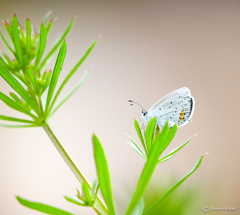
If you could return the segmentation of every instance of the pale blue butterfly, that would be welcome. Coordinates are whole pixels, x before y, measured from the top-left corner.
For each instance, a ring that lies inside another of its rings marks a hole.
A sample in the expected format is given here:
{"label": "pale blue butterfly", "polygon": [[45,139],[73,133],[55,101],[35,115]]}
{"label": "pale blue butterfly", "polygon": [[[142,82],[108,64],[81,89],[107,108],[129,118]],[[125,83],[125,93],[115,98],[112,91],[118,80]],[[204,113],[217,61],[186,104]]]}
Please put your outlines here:
{"label": "pale blue butterfly", "polygon": [[165,124],[168,119],[169,125],[171,127],[175,124],[177,124],[179,128],[180,127],[185,125],[189,122],[193,115],[195,105],[195,101],[191,94],[190,90],[186,87],[184,87],[172,92],[161,99],[152,106],[148,112],[140,105],[137,103],[131,100],[128,101],[131,102],[131,105],[135,104],[139,105],[142,109],[142,113],[143,125],[146,126],[150,120],[154,117],[156,117],[157,123],[160,127],[164,127]]}

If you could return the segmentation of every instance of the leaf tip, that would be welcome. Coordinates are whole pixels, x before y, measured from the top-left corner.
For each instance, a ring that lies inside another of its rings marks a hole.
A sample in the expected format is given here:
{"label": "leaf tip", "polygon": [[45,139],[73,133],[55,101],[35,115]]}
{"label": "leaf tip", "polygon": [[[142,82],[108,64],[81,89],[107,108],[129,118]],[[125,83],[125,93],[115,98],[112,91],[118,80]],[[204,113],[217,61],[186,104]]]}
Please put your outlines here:
{"label": "leaf tip", "polygon": [[102,36],[100,33],[96,38],[95,40],[98,41]]}
{"label": "leaf tip", "polygon": [[44,15],[47,17],[48,17],[52,14],[52,10],[50,10]]}
{"label": "leaf tip", "polygon": [[4,20],[2,20],[2,21],[4,25],[8,25],[8,23]]}
{"label": "leaf tip", "polygon": [[77,15],[75,15],[71,20],[71,21],[75,21],[75,20],[77,17]]}
{"label": "leaf tip", "polygon": [[93,133],[92,137],[93,141],[94,142],[97,138],[97,136]]}
{"label": "leaf tip", "polygon": [[51,23],[52,21],[52,23],[56,21],[58,18],[59,17],[56,17],[50,20]]}

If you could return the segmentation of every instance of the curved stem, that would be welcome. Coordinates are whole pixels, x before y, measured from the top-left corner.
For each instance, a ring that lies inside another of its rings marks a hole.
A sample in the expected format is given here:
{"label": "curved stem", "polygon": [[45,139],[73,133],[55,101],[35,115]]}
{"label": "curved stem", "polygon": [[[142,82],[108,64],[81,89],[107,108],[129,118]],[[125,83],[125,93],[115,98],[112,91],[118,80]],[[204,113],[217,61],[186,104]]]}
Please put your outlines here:
{"label": "curved stem", "polygon": [[[42,125],[43,128],[47,134],[58,151],[66,163],[73,173],[80,183],[81,185],[84,181],[87,184],[90,189],[91,189],[91,187],[86,179],[73,162],[64,149],[52,131],[46,122],[43,122]],[[109,214],[107,208],[99,197],[98,196],[93,207],[94,210],[99,214],[105,215]]]}

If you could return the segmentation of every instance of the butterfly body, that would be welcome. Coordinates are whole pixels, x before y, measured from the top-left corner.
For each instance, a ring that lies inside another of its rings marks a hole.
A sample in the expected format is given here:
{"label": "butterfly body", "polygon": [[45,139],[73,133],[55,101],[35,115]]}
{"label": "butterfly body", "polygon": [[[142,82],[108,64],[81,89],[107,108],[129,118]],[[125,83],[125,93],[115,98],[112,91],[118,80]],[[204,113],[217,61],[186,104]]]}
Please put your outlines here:
{"label": "butterfly body", "polygon": [[194,99],[191,95],[190,90],[186,87],[184,87],[172,92],[161,99],[152,106],[148,112],[143,108],[142,112],[143,122],[144,125],[147,125],[150,120],[154,117],[156,117],[158,126],[163,128],[165,124],[168,119],[169,125],[171,127],[175,124],[177,124],[179,128],[180,127],[185,125],[189,122],[192,117],[194,111],[195,103]]}

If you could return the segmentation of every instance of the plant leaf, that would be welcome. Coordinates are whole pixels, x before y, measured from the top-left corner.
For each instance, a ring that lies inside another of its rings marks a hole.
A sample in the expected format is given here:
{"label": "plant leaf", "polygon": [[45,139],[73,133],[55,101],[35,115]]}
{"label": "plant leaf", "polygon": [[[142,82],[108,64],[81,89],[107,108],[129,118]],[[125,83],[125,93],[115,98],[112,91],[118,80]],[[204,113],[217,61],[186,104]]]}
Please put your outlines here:
{"label": "plant leaf", "polygon": [[159,163],[163,162],[167,160],[168,160],[175,155],[175,153],[185,146],[193,137],[190,137],[188,140],[178,147],[174,149],[168,154],[162,158],[160,160],[159,158]]}
{"label": "plant leaf", "polygon": [[94,203],[97,197],[97,194],[100,187],[99,182],[97,177],[93,182],[91,193],[93,201]]}
{"label": "plant leaf", "polygon": [[10,95],[16,102],[17,103],[21,106],[24,104],[22,102],[15,93],[10,92],[9,95],[10,93]]}
{"label": "plant leaf", "polygon": [[33,119],[38,120],[37,117],[32,114],[28,111],[26,110],[21,106],[13,100],[11,99],[7,96],[1,92],[0,93],[0,100],[1,100],[10,107],[16,110],[26,114],[27,115],[28,115],[33,118]]}
{"label": "plant leaf", "polygon": [[74,21],[74,19],[72,19],[69,24],[68,26],[64,32],[62,36],[52,49],[50,51],[44,59],[41,64],[39,70],[41,70],[45,65],[49,59],[55,52],[60,45],[63,41],[67,35],[70,31],[73,25]]}
{"label": "plant leaf", "polygon": [[26,49],[27,53],[29,53],[31,49],[31,23],[29,19],[27,17],[26,24]]}
{"label": "plant leaf", "polygon": [[36,202],[33,202],[22,198],[18,196],[16,197],[19,202],[23,205],[27,207],[44,213],[54,215],[75,215],[73,214],[58,208],[44,204]]}
{"label": "plant leaf", "polygon": [[33,121],[22,119],[10,117],[8,116],[0,115],[0,120],[11,121],[24,123],[37,124]]}
{"label": "plant leaf", "polygon": [[115,211],[113,200],[111,185],[110,176],[107,162],[104,151],[98,139],[94,134],[93,137],[93,141],[94,155],[97,172],[98,177],[101,191],[104,198],[109,211],[109,214],[114,215],[116,214]]}
{"label": "plant leaf", "polygon": [[26,128],[33,127],[37,127],[40,126],[36,124],[34,125],[35,124],[23,125],[16,125],[2,124],[1,122],[0,127],[11,128],[24,128],[28,127]]}
{"label": "plant leaf", "polygon": [[145,138],[148,152],[148,154],[150,154],[152,146],[152,144],[154,133],[155,128],[156,124],[156,117],[155,117],[151,119],[147,126],[146,130],[146,134]]}
{"label": "plant leaf", "polygon": [[16,54],[20,65],[23,71],[25,71],[25,66],[23,57],[23,53],[22,49],[21,44],[18,26],[18,20],[15,14],[12,19],[12,29],[13,39],[16,51]]}
{"label": "plant leaf", "polygon": [[147,159],[145,154],[144,153],[138,145],[133,139],[132,137],[127,134],[128,137],[130,138],[131,142],[129,142],[129,143],[136,152],[145,159]]}
{"label": "plant leaf", "polygon": [[141,199],[136,207],[133,212],[132,215],[142,215],[143,211],[145,206],[144,201],[145,200]]}
{"label": "plant leaf", "polygon": [[[44,82],[44,84],[41,91],[41,94],[43,94],[49,85],[51,80],[52,74],[52,72],[48,72],[48,74],[46,73],[44,73],[48,75],[47,76]],[[42,79],[43,81],[43,78]]]}
{"label": "plant leaf", "polygon": [[12,54],[13,52],[13,56],[15,54],[14,51],[9,43],[4,35],[0,29],[0,34],[2,38],[2,39],[6,45],[8,49],[9,49]]}
{"label": "plant leaf", "polygon": [[54,92],[59,76],[59,75],[62,69],[62,67],[66,53],[66,50],[67,46],[65,41],[64,41],[59,52],[57,59],[52,76],[51,81],[49,87],[47,98],[45,109],[46,113],[47,116],[49,112],[49,106]]}
{"label": "plant leaf", "polygon": [[50,117],[59,109],[57,108],[60,108],[73,94],[80,88],[87,78],[90,72],[90,69],[88,69],[83,75],[79,81],[70,91],[61,101],[54,109],[50,114],[49,118]]}
{"label": "plant leaf", "polygon": [[127,210],[126,215],[130,215],[133,211],[139,202],[143,195],[145,191],[153,173],[158,161],[158,159],[161,153],[162,153],[161,148],[162,145],[165,144],[167,137],[169,128],[168,123],[167,121],[166,124],[163,129],[160,135],[153,146],[151,152],[148,157],[148,159],[146,162],[139,180],[138,183],[138,184],[133,197]]}
{"label": "plant leaf", "polygon": [[14,43],[12,31],[10,25],[6,22],[4,21],[6,31],[8,32],[9,36],[10,37],[12,42]]}
{"label": "plant leaf", "polygon": [[10,70],[10,68],[3,58],[0,56],[0,64],[1,64],[6,68]]}
{"label": "plant leaf", "polygon": [[31,97],[30,97],[28,93],[16,79],[7,71],[5,67],[0,64],[0,74],[11,87],[18,93],[37,114],[38,115],[40,115],[40,113],[37,106],[33,101]]}
{"label": "plant leaf", "polygon": [[201,157],[198,162],[192,170],[185,176],[180,180],[171,188],[158,200],[149,208],[145,211],[144,212],[142,215],[145,215],[149,214],[152,209],[153,209],[158,205],[168,196],[181,185],[184,181],[198,169],[201,164],[202,160],[204,156],[205,155],[201,156]]}
{"label": "plant leaf", "polygon": [[82,190],[85,196],[88,203],[92,203],[92,197],[90,193],[90,191],[87,184],[85,183],[87,182],[83,182],[82,185]]}
{"label": "plant leaf", "polygon": [[44,24],[45,26],[47,24],[48,18],[51,14],[53,12],[51,10],[47,11],[46,15],[45,13],[42,19],[42,21]]}
{"label": "plant leaf", "polygon": [[159,137],[160,133],[160,128],[157,123],[155,135],[153,142],[153,145],[158,137]]}
{"label": "plant leaf", "polygon": [[145,154],[148,155],[148,151],[147,151],[146,147],[142,134],[141,130],[138,123],[136,119],[134,119],[134,123],[135,129],[136,130],[140,140],[145,151]]}
{"label": "plant leaf", "polygon": [[70,202],[77,205],[82,206],[89,206],[87,205],[86,204],[81,202],[78,200],[77,200],[70,196],[64,196],[65,199]]}
{"label": "plant leaf", "polygon": [[40,43],[38,52],[37,57],[35,63],[35,67],[37,67],[40,62],[41,59],[44,52],[46,46],[47,38],[46,28],[44,24],[42,22],[40,30]]}
{"label": "plant leaf", "polygon": [[64,80],[63,82],[59,88],[55,96],[51,105],[50,110],[51,110],[57,99],[59,95],[63,88],[69,80],[77,70],[87,57],[90,53],[96,44],[98,39],[97,37],[92,43],[83,56],[74,67],[67,76]]}
{"label": "plant leaf", "polygon": [[48,34],[52,27],[54,19],[52,21],[51,19],[47,27],[46,28],[46,33]]}
{"label": "plant leaf", "polygon": [[39,94],[39,91],[35,76],[32,70],[32,69],[29,68],[28,70],[29,76],[31,80],[33,86],[36,93]]}
{"label": "plant leaf", "polygon": [[175,124],[170,130],[167,136],[165,143],[163,145],[162,144],[160,149],[161,153],[167,148],[167,147],[170,143],[174,137],[177,130],[177,125]]}

